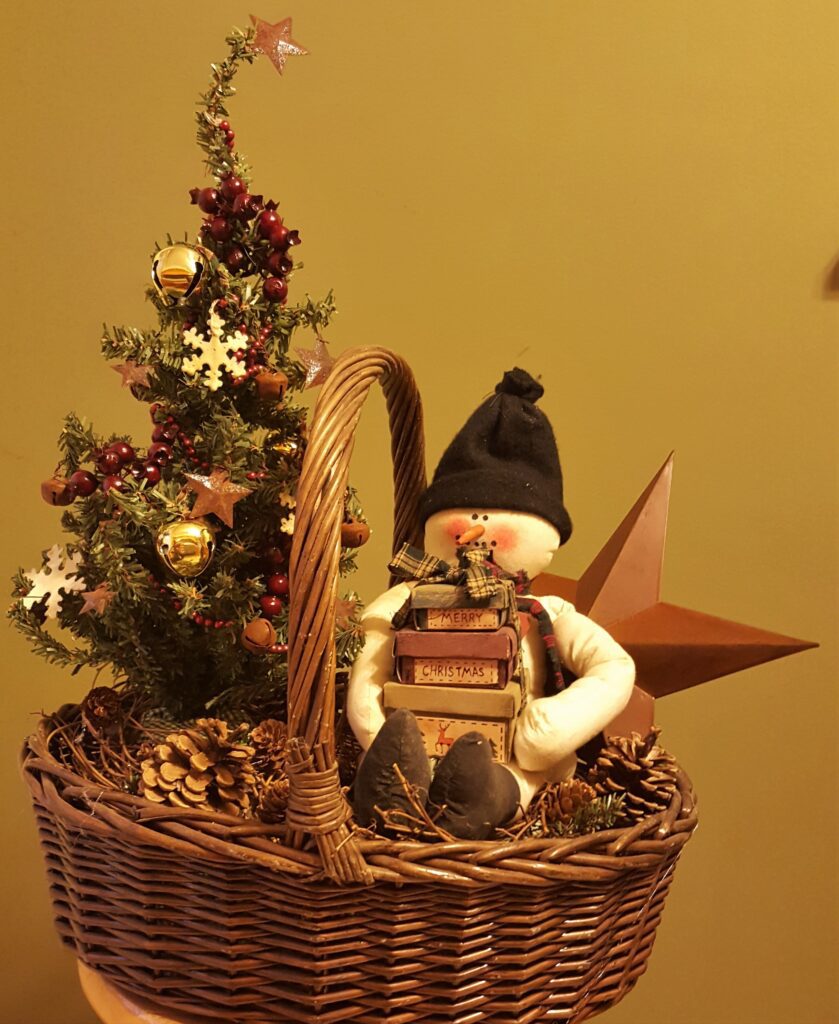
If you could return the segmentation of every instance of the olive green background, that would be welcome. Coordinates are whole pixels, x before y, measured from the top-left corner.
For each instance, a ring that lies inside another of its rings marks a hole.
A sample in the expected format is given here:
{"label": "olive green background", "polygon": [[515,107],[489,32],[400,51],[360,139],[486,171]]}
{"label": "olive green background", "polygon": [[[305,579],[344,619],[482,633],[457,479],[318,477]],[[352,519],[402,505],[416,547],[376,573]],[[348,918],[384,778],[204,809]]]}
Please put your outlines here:
{"label": "olive green background", "polygon": [[[672,448],[677,452],[664,587],[669,601],[821,642],[821,649],[718,681],[659,702],[663,738],[692,776],[701,798],[701,826],[679,866],[648,973],[629,997],[605,1018],[616,1024],[825,1024],[839,1020],[836,998],[836,482],[839,213],[839,11],[834,0],[686,0],[405,3],[296,0],[292,9],[272,2],[254,10],[271,21],[293,13],[295,35],[312,53],[290,63],[282,80],[265,60],[243,73],[230,119],[255,169],[254,189],[274,198],[304,239],[292,297],[335,289],[341,312],[329,334],[334,352],[358,344],[390,345],[410,359],[425,399],[430,466],[464,418],[514,363],[543,376],[546,409],[557,431],[575,533],[554,568],[571,576],[581,572]],[[147,415],[99,356],[100,323],[152,324],[143,296],[154,240],[198,228],[186,189],[205,182],[193,138],[192,105],[232,23],[246,24],[249,8],[219,1],[179,5],[48,1],[6,10],[3,256],[3,576],[34,563],[59,536],[58,514],[39,500],[38,483],[51,475],[62,415],[71,409],[147,443]],[[4,669],[2,1019],[7,1024],[91,1024],[69,957],[54,937],[35,830],[14,757],[36,711],[76,698],[91,681],[43,665],[6,629]],[[358,587],[368,600],[383,586],[390,523],[384,417],[377,397],[364,416],[354,474],[376,534],[362,555]]]}

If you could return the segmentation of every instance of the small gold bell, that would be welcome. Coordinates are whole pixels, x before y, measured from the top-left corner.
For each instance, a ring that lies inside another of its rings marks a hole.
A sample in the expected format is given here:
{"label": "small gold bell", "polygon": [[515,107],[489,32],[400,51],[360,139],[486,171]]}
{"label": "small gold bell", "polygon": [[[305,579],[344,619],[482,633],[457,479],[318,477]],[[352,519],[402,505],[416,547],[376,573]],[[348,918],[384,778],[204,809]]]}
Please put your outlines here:
{"label": "small gold bell", "polygon": [[201,247],[182,243],[178,243],[160,250],[154,257],[151,274],[153,283],[159,295],[172,306],[190,298],[200,291],[208,269],[209,253]]}
{"label": "small gold bell", "polygon": [[300,457],[302,453],[302,447],[299,441],[294,438],[290,437],[273,446],[273,450],[285,459],[292,461]]}
{"label": "small gold bell", "polygon": [[199,576],[210,564],[215,550],[215,534],[206,521],[201,518],[192,520],[182,519],[164,525],[158,531],[155,543],[157,554],[168,569],[180,576],[189,578]]}

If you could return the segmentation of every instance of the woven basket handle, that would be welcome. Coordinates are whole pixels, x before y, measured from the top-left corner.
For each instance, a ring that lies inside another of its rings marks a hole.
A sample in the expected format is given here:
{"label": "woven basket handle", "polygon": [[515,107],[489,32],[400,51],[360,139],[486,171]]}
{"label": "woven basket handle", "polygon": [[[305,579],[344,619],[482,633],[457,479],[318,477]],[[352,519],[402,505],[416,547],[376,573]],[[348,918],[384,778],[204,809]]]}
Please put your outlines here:
{"label": "woven basket handle", "polygon": [[419,545],[421,539],[417,500],[425,489],[424,440],[421,400],[411,369],[402,358],[382,347],[349,349],[339,357],[318,398],[310,425],[309,439],[297,490],[297,500],[290,568],[290,603],[288,670],[288,736],[303,738],[311,749],[321,744],[333,760],[334,756],[335,680],[335,604],[339,577],[340,537],[350,460],[361,409],[373,382],[380,381],[388,408],[394,485],[393,551],[406,542]]}

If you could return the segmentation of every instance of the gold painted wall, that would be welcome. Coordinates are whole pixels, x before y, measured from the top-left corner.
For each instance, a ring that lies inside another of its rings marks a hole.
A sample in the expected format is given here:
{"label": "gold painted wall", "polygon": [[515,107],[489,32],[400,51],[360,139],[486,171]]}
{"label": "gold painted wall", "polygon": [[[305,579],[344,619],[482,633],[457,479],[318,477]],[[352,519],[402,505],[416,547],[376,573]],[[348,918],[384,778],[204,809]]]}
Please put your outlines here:
{"label": "gold painted wall", "polygon": [[[430,459],[435,459],[464,417],[514,362],[542,374],[561,451],[576,534],[554,568],[571,576],[581,571],[672,447],[677,454],[664,598],[822,643],[822,648],[669,698],[659,705],[665,740],[695,779],[703,821],[679,868],[648,974],[607,1020],[616,1024],[826,1024],[839,1020],[832,975],[836,964],[836,481],[839,197],[839,11],[834,0],[685,0],[409,3],[297,1],[292,10],[267,4],[256,12],[272,20],[293,13],[297,38],[313,52],[279,79],[266,61],[243,74],[232,114],[239,144],[255,165],[257,190],[276,197],[305,240],[293,293],[336,291],[342,313],[330,335],[334,349],[368,342],[393,346],[413,362],[427,404]],[[97,353],[100,323],[151,324],[143,293],[154,240],[198,226],[186,189],[204,181],[192,135],[192,103],[232,21],[246,22],[249,8],[219,1],[174,5],[47,1],[6,11],[4,171],[3,578],[56,540],[58,515],[39,500],[38,484],[52,472],[61,417],[72,407],[102,427],[146,436],[147,419]],[[2,931],[2,1020],[8,1024],[91,1024],[70,963],[53,933],[33,824],[13,760],[34,713],[80,695],[86,683],[41,664],[6,630],[3,764],[5,925]],[[383,584],[389,522],[383,412],[376,406],[365,415],[355,475],[377,534],[365,552],[359,588],[369,599]]]}

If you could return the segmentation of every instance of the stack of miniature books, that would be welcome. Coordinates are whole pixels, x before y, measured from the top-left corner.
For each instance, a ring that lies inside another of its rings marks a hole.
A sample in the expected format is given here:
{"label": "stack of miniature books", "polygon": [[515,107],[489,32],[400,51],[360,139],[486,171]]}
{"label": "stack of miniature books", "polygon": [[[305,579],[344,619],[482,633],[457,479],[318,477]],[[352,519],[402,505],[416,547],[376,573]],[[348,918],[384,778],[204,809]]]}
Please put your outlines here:
{"label": "stack of miniature books", "polygon": [[518,634],[504,594],[500,592],[479,602],[470,599],[464,587],[443,584],[425,584],[412,589],[410,623],[395,634],[394,653],[397,680],[384,685],[384,703],[386,712],[405,707],[413,712],[422,732],[429,757],[442,757],[457,738],[470,731],[479,731],[489,739],[495,759],[503,763],[510,759],[515,721],[521,707],[522,695]]}

